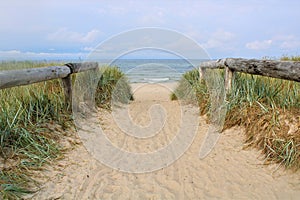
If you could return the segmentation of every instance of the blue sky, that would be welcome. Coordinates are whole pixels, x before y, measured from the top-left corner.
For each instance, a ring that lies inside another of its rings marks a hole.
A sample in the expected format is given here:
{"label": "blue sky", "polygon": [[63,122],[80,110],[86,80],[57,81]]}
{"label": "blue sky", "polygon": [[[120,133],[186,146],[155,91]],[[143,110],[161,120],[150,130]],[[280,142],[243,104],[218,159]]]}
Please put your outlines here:
{"label": "blue sky", "polygon": [[122,32],[138,28],[149,27],[163,28],[179,32],[196,41],[201,47],[205,49],[212,58],[238,57],[251,58],[273,57],[277,58],[283,55],[300,55],[300,28],[299,24],[300,16],[300,1],[294,0],[279,1],[259,0],[240,1],[236,0],[194,1],[178,1],[174,0],[156,1],[148,1],[144,0],[136,1],[100,1],[92,0],[82,1],[76,0],[70,1],[44,0],[25,0],[21,1],[11,0],[9,1],[1,1],[0,24],[0,60],[11,59],[17,60],[24,59],[76,59],[83,58],[100,43]]}

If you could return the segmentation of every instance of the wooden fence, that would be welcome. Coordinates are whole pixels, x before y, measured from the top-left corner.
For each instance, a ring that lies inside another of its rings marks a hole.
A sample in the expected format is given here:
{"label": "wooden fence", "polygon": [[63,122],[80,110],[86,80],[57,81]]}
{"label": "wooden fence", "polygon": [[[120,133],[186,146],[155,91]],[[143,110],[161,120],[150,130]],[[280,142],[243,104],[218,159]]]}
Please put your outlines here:
{"label": "wooden fence", "polygon": [[224,59],[220,59],[216,61],[210,61],[201,63],[199,69],[200,79],[203,79],[206,68],[213,69],[225,69],[225,89],[230,92],[232,80],[234,76],[234,72],[241,72],[250,74],[259,75],[289,80],[300,82],[300,62],[292,61],[286,61],[264,60],[249,59],[233,58],[228,58]]}
{"label": "wooden fence", "polygon": [[34,83],[41,82],[61,78],[63,83],[65,98],[66,103],[69,105],[68,108],[71,109],[72,101],[72,85],[71,74],[88,71],[89,70],[94,70],[98,69],[98,63],[92,62],[87,62],[85,63],[69,63],[64,66],[56,66],[36,68],[24,69],[18,70],[14,70],[0,71],[0,89],[8,88],[17,86],[33,84]]}
{"label": "wooden fence", "polygon": [[[250,74],[259,75],[290,80],[300,82],[300,62],[290,61],[259,60],[253,59],[228,58],[215,61],[203,62],[199,68],[200,79],[202,79],[207,68],[214,69],[225,69],[225,87],[228,92],[231,87],[231,82],[235,72],[241,72]],[[48,67],[17,70],[0,71],[0,89],[1,89],[41,82],[61,78],[63,84],[66,102],[71,106],[72,100],[72,85],[71,74],[98,69],[98,63],[92,62],[87,63],[69,63],[64,66],[54,66]]]}

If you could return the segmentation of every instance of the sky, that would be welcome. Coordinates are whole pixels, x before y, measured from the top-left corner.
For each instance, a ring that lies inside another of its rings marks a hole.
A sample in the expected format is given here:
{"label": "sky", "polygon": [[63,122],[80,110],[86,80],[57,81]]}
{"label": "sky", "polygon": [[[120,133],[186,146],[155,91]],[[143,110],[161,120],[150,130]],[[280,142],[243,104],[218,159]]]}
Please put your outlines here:
{"label": "sky", "polygon": [[[211,58],[215,59],[232,57],[253,58],[278,58],[282,56],[291,56],[300,55],[300,28],[299,24],[300,16],[300,1],[296,0],[263,0],[249,0],[245,1],[239,0],[200,0],[196,1],[190,0],[183,1],[173,0],[158,1],[154,0],[125,1],[117,0],[106,1],[98,0],[74,1],[66,0],[12,0],[0,2],[0,60],[23,60],[38,59],[42,60],[61,59],[84,59],[100,45],[125,33],[139,29],[153,27],[164,30],[168,33],[175,32],[195,42],[208,53]],[[114,45],[135,42],[133,37],[126,41],[115,42]],[[173,41],[177,48],[188,48],[177,41]],[[135,54],[136,57],[142,57],[145,53]],[[151,57],[152,53],[147,51],[146,55]],[[168,34],[164,34],[162,38],[168,38]],[[119,47],[111,46],[112,50]]]}

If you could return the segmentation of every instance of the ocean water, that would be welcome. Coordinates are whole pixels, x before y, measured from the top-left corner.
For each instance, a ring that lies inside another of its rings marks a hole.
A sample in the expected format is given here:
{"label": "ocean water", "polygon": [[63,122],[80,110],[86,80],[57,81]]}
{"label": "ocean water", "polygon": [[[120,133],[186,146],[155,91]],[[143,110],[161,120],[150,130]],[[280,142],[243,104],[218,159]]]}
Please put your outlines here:
{"label": "ocean water", "polygon": [[111,63],[110,66],[115,66],[119,67],[121,71],[125,73],[128,77],[131,83],[153,83],[170,82],[174,82],[180,80],[182,74],[193,69],[198,66],[204,60],[189,60],[189,61],[182,59],[118,59]]}

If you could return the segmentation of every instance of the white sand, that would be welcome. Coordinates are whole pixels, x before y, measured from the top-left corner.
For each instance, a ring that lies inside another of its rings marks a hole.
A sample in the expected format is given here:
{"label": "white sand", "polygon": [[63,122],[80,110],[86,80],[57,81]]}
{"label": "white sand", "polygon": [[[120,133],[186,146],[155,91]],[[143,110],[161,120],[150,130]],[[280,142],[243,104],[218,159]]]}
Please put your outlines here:
{"label": "white sand", "polygon": [[[236,128],[225,131],[221,136],[213,151],[204,159],[199,159],[199,150],[208,127],[204,119],[200,117],[200,122],[197,134],[191,146],[184,155],[168,167],[149,173],[134,174],[117,171],[102,164],[93,158],[86,150],[84,146],[80,144],[66,154],[65,159],[58,161],[56,165],[49,167],[41,175],[47,175],[50,179],[42,179],[44,183],[40,192],[36,193],[33,199],[300,199],[300,173],[293,173],[280,168],[276,170],[279,165],[264,165],[261,154],[255,150],[243,149],[243,132],[241,128]],[[164,86],[151,84],[147,85],[136,84],[132,87],[136,89],[134,94],[135,100],[130,106],[130,114],[134,122],[146,127],[150,122],[148,110],[153,104],[158,104],[164,107],[168,117],[162,131],[149,139],[124,139],[124,134],[114,122],[111,114],[105,111],[99,113],[105,132],[114,145],[120,145],[128,151],[151,152],[168,144],[178,130],[178,117],[180,113],[178,101],[169,101],[170,91],[166,88],[174,88],[175,84],[168,84]]]}

